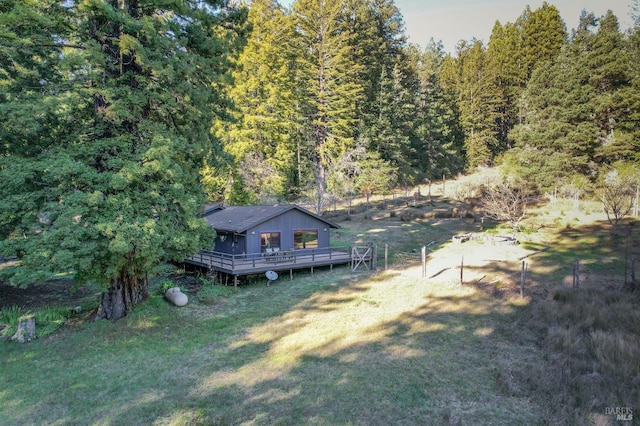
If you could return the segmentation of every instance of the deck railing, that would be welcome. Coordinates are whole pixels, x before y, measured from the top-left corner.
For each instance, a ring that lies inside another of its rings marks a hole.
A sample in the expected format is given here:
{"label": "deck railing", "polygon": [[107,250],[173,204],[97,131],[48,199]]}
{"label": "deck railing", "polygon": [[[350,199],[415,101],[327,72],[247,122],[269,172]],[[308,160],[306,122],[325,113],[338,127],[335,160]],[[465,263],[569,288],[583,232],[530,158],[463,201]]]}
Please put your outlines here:
{"label": "deck railing", "polygon": [[344,250],[333,248],[315,248],[313,249],[281,250],[274,253],[257,253],[239,254],[235,255],[214,251],[206,250],[202,250],[197,254],[189,258],[190,259],[201,264],[228,270],[234,270],[238,268],[245,268],[250,266],[255,268],[257,264],[263,265],[266,263],[277,265],[288,264],[300,262],[313,262],[317,260],[331,260],[334,258],[350,255],[348,250]]}

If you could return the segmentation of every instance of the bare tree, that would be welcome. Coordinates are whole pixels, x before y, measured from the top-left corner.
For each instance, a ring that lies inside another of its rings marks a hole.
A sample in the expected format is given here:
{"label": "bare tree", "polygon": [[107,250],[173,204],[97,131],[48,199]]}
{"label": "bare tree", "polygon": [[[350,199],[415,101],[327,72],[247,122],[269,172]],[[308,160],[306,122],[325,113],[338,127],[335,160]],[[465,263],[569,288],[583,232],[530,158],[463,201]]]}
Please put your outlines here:
{"label": "bare tree", "polygon": [[344,153],[337,161],[333,163],[329,171],[328,188],[336,197],[348,197],[348,208],[347,215],[351,214],[352,201],[357,189],[355,179],[361,172],[360,159],[365,155],[366,151],[365,145],[359,142],[355,148]]}
{"label": "bare tree", "polygon": [[635,193],[639,178],[637,170],[633,168],[619,164],[618,167],[612,168],[602,177],[598,186],[598,194],[601,201],[608,220],[612,226],[612,233],[616,233],[619,222],[625,217],[630,214],[634,206]]}
{"label": "bare tree", "polygon": [[508,222],[512,227],[514,234],[518,232],[520,224],[525,217],[527,212],[527,206],[533,200],[523,185],[504,180],[496,184],[486,188],[481,198],[485,216],[496,220],[500,222]]}

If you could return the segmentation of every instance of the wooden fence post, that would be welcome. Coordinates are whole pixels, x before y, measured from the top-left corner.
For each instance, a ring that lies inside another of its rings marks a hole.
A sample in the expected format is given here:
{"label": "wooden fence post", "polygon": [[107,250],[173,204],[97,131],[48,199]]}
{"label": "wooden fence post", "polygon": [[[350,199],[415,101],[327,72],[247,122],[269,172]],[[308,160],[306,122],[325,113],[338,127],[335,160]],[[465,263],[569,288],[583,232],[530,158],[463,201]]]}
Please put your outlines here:
{"label": "wooden fence post", "polygon": [[376,271],[377,269],[377,244],[373,243],[371,246],[372,253],[370,254],[372,255],[371,262],[371,270]]}
{"label": "wooden fence post", "polygon": [[463,255],[461,259],[460,274],[460,285],[462,286],[464,281],[463,280],[464,262],[464,257]]}
{"label": "wooden fence post", "polygon": [[524,288],[526,276],[526,264],[524,260],[522,262],[521,278],[520,289],[520,294],[521,298],[524,298]]}
{"label": "wooden fence post", "polygon": [[385,243],[384,263],[384,269],[387,270],[388,268],[388,244]]}

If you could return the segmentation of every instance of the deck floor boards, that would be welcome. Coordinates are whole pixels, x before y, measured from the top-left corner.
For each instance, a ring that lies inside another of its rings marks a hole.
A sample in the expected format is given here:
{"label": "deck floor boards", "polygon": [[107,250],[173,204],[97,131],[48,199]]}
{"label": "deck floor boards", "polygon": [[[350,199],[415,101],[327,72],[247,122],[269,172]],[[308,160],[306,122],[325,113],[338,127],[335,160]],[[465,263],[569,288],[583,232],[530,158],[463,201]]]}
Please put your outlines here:
{"label": "deck floor boards", "polygon": [[349,253],[338,251],[331,251],[330,253],[312,254],[297,254],[291,257],[284,257],[280,258],[270,257],[256,257],[249,259],[231,259],[218,256],[213,253],[201,253],[192,257],[185,259],[186,263],[237,276],[242,276],[255,274],[265,272],[271,270],[278,271],[304,269],[314,267],[344,264],[351,263],[351,257]]}

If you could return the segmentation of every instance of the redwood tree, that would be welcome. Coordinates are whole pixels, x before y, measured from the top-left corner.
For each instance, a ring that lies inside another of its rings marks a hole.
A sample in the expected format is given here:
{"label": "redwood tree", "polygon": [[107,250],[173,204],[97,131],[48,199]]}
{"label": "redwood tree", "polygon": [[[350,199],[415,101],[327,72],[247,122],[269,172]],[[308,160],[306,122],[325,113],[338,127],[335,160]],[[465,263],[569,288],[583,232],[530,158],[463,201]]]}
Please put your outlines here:
{"label": "redwood tree", "polygon": [[[16,33],[0,39],[3,62],[13,64],[15,69],[0,93],[0,118],[2,133],[0,164],[0,232],[0,253],[19,257],[15,267],[1,270],[6,280],[23,287],[59,272],[71,273],[77,283],[96,282],[105,284],[98,318],[120,319],[147,296],[147,272],[163,261],[181,259],[206,245],[209,231],[199,216],[204,200],[199,171],[207,155],[215,151],[216,142],[209,132],[216,111],[226,110],[217,87],[228,73],[227,53],[235,48],[245,12],[224,6],[226,2],[214,0],[171,2],[156,0],[80,0],[63,2],[37,0],[3,2],[2,34]],[[57,22],[46,18],[53,5],[59,9]],[[18,113],[31,114],[28,127],[18,121]],[[39,55],[21,54],[18,49],[31,49]],[[19,18],[27,10],[30,21]],[[31,84],[25,84],[25,75],[30,75]],[[33,64],[34,58],[47,63]]]}

